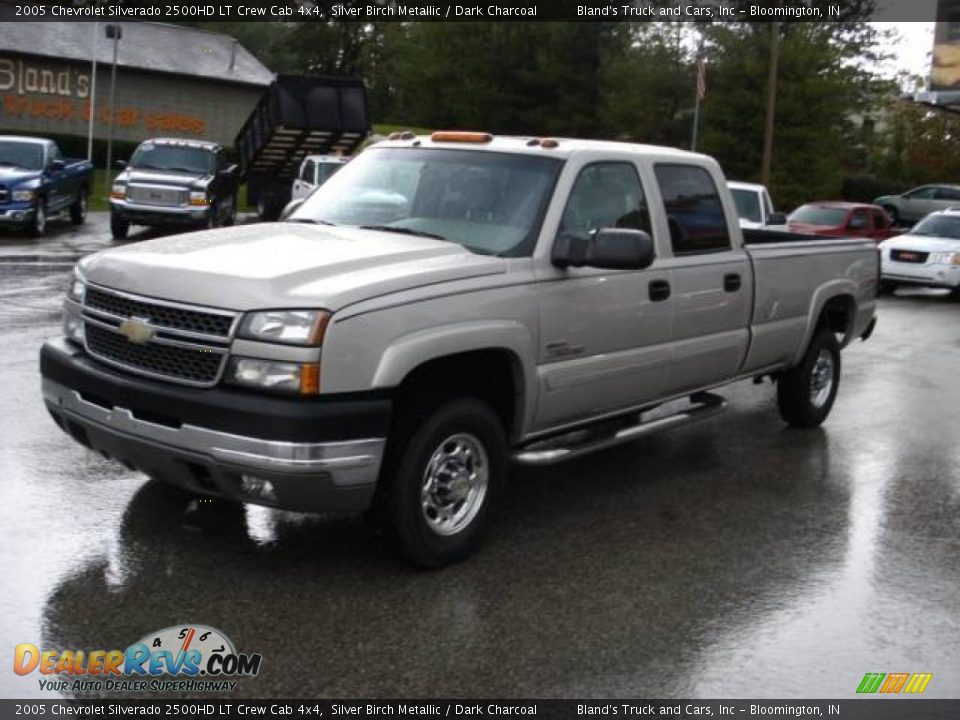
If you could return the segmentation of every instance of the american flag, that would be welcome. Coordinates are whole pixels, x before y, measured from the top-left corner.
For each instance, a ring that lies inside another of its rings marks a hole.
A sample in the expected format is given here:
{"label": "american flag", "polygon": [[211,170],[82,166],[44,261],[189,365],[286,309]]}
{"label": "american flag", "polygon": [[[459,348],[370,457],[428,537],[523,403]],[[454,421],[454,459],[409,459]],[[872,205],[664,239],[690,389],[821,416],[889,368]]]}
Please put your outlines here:
{"label": "american flag", "polygon": [[704,59],[699,59],[697,65],[697,96],[699,100],[704,100],[706,89],[706,64]]}

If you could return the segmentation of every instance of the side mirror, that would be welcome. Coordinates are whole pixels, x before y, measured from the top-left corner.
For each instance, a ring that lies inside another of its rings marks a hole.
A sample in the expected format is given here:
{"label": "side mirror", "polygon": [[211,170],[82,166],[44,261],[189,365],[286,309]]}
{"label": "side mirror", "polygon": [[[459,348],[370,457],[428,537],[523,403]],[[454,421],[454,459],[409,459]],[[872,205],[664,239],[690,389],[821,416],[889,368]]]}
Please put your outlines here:
{"label": "side mirror", "polygon": [[221,175],[229,177],[233,177],[237,175],[239,168],[239,166],[235,164],[231,164],[224,169],[220,173]]}
{"label": "side mirror", "polygon": [[114,165],[118,168],[122,169],[126,168],[128,163],[126,161],[118,159],[114,161]]}
{"label": "side mirror", "polygon": [[50,172],[60,172],[64,170],[66,166],[65,162],[62,160],[55,160],[50,163],[49,168]]}
{"label": "side mirror", "polygon": [[564,234],[558,237],[554,245],[552,256],[552,263],[559,267],[579,267],[586,266],[598,268],[620,270],[638,270],[651,266],[655,256],[653,240],[649,234],[640,230],[617,228],[604,228],[594,232],[588,237]]}
{"label": "side mirror", "polygon": [[768,225],[783,225],[787,224],[787,217],[785,213],[779,212],[772,212],[768,217],[765,224]]}
{"label": "side mirror", "polygon": [[286,220],[290,215],[302,205],[305,199],[303,198],[298,198],[292,200],[286,204],[281,213],[279,219],[282,221]]}

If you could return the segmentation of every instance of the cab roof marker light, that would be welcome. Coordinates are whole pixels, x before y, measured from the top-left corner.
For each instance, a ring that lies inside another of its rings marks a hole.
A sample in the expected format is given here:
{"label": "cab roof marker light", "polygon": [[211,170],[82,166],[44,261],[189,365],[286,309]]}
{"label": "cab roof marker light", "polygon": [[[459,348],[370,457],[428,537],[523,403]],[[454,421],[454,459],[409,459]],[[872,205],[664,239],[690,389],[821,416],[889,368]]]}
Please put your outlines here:
{"label": "cab roof marker light", "polygon": [[388,140],[413,140],[416,136],[413,132],[408,130],[398,131],[391,132],[388,136]]}
{"label": "cab roof marker light", "polygon": [[484,143],[491,142],[493,138],[492,134],[484,132],[464,131],[436,131],[431,134],[431,141],[436,142]]}
{"label": "cab roof marker light", "polygon": [[547,149],[554,149],[558,147],[559,143],[556,139],[550,138],[547,138],[540,140],[540,147]]}

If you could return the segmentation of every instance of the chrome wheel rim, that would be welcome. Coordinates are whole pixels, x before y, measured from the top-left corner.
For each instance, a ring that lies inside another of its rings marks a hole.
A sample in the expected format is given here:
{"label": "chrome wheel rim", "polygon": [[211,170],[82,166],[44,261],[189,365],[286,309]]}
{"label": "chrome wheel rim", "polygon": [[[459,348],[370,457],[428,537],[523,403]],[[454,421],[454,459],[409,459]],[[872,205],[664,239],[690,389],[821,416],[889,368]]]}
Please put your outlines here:
{"label": "chrome wheel rim", "polygon": [[833,354],[826,348],[820,350],[811,373],[810,384],[810,396],[811,402],[815,407],[820,408],[824,406],[829,398],[834,384],[835,366]]}
{"label": "chrome wheel rim", "polygon": [[80,199],[80,218],[85,219],[88,209],[88,200],[86,194],[81,194]]}
{"label": "chrome wheel rim", "polygon": [[440,535],[449,536],[460,532],[472,522],[482,506],[487,492],[489,477],[489,466],[487,453],[483,445],[475,436],[465,433],[458,433],[448,437],[439,444],[431,455],[422,478],[420,498],[423,516],[431,530]]}

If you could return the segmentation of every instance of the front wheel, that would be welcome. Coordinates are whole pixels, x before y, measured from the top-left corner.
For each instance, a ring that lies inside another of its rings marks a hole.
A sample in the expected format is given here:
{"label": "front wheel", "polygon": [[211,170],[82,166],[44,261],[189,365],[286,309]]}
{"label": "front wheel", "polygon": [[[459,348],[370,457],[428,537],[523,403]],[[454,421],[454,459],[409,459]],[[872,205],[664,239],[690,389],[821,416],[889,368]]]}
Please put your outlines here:
{"label": "front wheel", "polygon": [[46,204],[44,198],[39,198],[33,213],[27,223],[25,229],[27,236],[31,238],[40,238],[46,233],[47,219]]}
{"label": "front wheel", "polygon": [[840,378],[841,362],[839,345],[833,332],[824,328],[815,335],[799,365],[784,373],[778,379],[778,404],[780,415],[785,422],[795,427],[810,428],[819,426],[829,414],[836,397]]}
{"label": "front wheel", "polygon": [[126,238],[129,232],[130,223],[115,214],[111,214],[110,223],[111,234],[114,240],[122,240]]}
{"label": "front wheel", "polygon": [[438,568],[460,560],[475,550],[483,537],[507,472],[507,447],[502,424],[491,408],[479,400],[464,398],[448,402],[425,416],[408,438],[392,451],[381,480],[383,510],[399,541],[405,557],[421,568]]}
{"label": "front wheel", "polygon": [[897,288],[897,284],[895,282],[887,280],[881,280],[879,285],[878,292],[881,295],[893,295]]}

